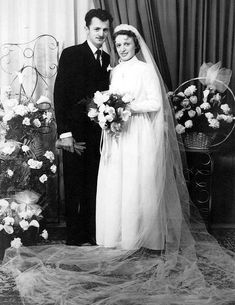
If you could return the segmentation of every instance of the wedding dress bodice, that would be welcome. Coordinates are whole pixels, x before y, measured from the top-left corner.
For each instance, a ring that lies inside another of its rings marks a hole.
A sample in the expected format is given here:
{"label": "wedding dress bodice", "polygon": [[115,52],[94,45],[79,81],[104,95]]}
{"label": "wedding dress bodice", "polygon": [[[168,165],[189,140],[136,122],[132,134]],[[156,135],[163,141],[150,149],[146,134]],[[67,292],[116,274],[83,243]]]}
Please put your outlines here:
{"label": "wedding dress bodice", "polygon": [[136,56],[125,62],[124,61],[114,68],[112,75],[110,87],[110,91],[114,93],[118,93],[123,94],[127,93],[131,94],[134,98],[131,108],[133,112],[147,112],[158,111],[160,107],[161,94],[159,81],[156,78],[152,72],[150,67],[145,63],[138,60]]}

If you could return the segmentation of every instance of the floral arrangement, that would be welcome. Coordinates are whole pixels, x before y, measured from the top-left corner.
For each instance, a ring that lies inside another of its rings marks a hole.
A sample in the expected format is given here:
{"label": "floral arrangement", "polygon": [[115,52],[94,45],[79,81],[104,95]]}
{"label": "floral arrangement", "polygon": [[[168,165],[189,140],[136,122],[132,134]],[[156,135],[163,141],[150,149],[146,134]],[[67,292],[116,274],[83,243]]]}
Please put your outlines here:
{"label": "floral arrangement", "polygon": [[231,70],[227,69],[221,69],[221,63],[219,62],[215,64],[209,63],[205,63],[201,66],[198,77],[187,81],[180,85],[175,91],[168,94],[174,110],[176,122],[176,132],[182,135],[197,134],[210,136],[211,140],[215,139],[220,133],[220,135],[228,133],[229,128],[232,128],[234,120],[234,108],[233,104],[234,100],[234,96],[228,85],[231,75]]}
{"label": "floral arrangement", "polygon": [[[41,139],[42,133],[49,130],[52,126],[54,120],[52,112],[50,111],[51,103],[47,97],[41,96],[36,103],[30,98],[20,92],[18,96],[13,94],[11,87],[8,86],[1,89],[0,118],[0,218],[0,230],[15,237],[18,237],[20,231],[24,232],[32,227],[39,228],[39,221],[42,217],[42,199],[45,194],[47,180],[56,173],[55,155],[52,151],[45,149]],[[45,230],[42,236],[46,236]]]}
{"label": "floral arrangement", "polygon": [[[34,191],[24,190],[26,191],[16,192],[13,197],[8,198],[0,199],[0,230],[15,237],[12,242],[14,247],[21,244],[21,240],[19,236],[23,237],[24,232],[31,228],[39,228],[39,222],[42,217],[42,207],[37,204],[40,195]],[[49,238],[46,230],[43,230],[40,236],[45,239]]]}
{"label": "floral arrangement", "polygon": [[128,120],[131,115],[130,106],[130,102],[133,101],[133,97],[128,94],[123,95],[114,93],[97,91],[94,95],[94,97],[89,106],[88,116],[94,121],[99,124],[101,128],[105,130],[110,134],[115,137],[119,136],[122,130],[124,125]]}
{"label": "floral arrangement", "polygon": [[175,117],[177,121],[176,130],[178,134],[192,131],[205,132],[211,132],[212,130],[219,129],[222,125],[232,123],[234,119],[231,109],[228,104],[224,102],[225,94],[221,94],[213,88],[206,87],[202,92],[202,98],[199,98],[196,93],[197,89],[195,85],[190,85],[183,91],[173,93],[169,95],[171,99],[174,109],[175,113]]}

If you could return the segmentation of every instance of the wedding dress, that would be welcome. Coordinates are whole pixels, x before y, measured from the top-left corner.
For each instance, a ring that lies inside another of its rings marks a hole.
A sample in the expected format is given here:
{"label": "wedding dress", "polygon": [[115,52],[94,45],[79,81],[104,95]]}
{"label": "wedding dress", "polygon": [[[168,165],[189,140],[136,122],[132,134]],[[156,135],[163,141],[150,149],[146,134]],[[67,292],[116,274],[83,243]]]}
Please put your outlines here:
{"label": "wedding dress", "polygon": [[[183,174],[182,157],[176,136],[172,110],[168,100],[161,76],[145,43],[137,30],[132,26],[124,24],[116,27],[115,31],[127,30],[135,33],[140,45],[140,52],[131,61],[119,65],[114,69],[111,90],[130,90],[135,96],[136,115],[135,113],[116,142],[104,135],[98,186],[97,229],[97,239],[101,246],[89,247],[66,246],[61,244],[30,247],[11,248],[7,250],[0,270],[13,274],[20,293],[23,304],[54,305],[202,305],[235,305],[235,254],[221,248],[217,242],[207,231],[195,206],[191,203]],[[161,249],[165,245],[161,254],[155,249]],[[109,217],[100,215],[104,211]],[[124,172],[127,178],[123,180]],[[111,228],[109,233],[106,226]],[[146,73],[152,76],[147,78]]]}
{"label": "wedding dress", "polygon": [[160,84],[147,64],[134,57],[126,62],[122,62],[112,71],[112,78],[109,92],[123,94],[128,93],[135,99],[132,103],[133,114],[127,122],[118,138],[112,136],[105,131],[103,147],[100,164],[98,178],[97,196],[96,217],[96,226],[97,244],[107,247],[120,247],[124,249],[137,249],[140,247],[139,240],[140,235],[144,230],[149,233],[145,237],[141,245],[146,248],[160,250],[164,249],[166,222],[165,224],[164,208],[162,201],[158,200],[159,190],[156,186],[161,184],[158,173],[156,173],[156,159],[161,159],[160,153],[157,149],[158,144],[155,139],[153,120],[151,116],[151,112],[158,116],[159,123],[163,125],[162,114],[162,98]]}

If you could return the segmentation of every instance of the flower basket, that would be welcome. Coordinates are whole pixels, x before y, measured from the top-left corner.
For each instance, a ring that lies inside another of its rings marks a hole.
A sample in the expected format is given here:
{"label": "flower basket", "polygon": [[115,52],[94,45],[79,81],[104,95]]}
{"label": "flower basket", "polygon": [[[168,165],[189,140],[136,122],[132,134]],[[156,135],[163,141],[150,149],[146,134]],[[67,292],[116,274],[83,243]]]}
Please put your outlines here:
{"label": "flower basket", "polygon": [[185,147],[191,149],[201,149],[201,150],[210,148],[211,145],[213,140],[210,136],[204,133],[200,132],[199,133],[195,132],[191,132],[186,134],[183,140],[184,142]]}
{"label": "flower basket", "polygon": [[220,68],[221,63],[213,64],[209,63],[201,66],[199,73],[199,77],[193,78],[184,82],[173,92],[169,92],[169,96],[175,116],[176,122],[176,132],[181,135],[184,143],[187,148],[202,149],[219,146],[229,138],[235,127],[235,97],[232,91],[228,86],[231,75],[231,70],[222,68]]}

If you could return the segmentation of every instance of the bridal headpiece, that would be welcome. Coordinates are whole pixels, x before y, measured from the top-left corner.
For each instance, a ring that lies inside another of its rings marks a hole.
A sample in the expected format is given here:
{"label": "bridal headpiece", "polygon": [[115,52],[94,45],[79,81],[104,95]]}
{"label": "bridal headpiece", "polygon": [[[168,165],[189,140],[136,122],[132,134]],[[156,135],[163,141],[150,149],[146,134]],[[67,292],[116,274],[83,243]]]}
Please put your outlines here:
{"label": "bridal headpiece", "polygon": [[121,24],[115,27],[117,28],[114,29],[114,33],[116,33],[123,30],[130,31],[134,33],[138,39],[139,40],[141,36],[140,35],[140,34],[136,28],[134,26],[126,24]]}

